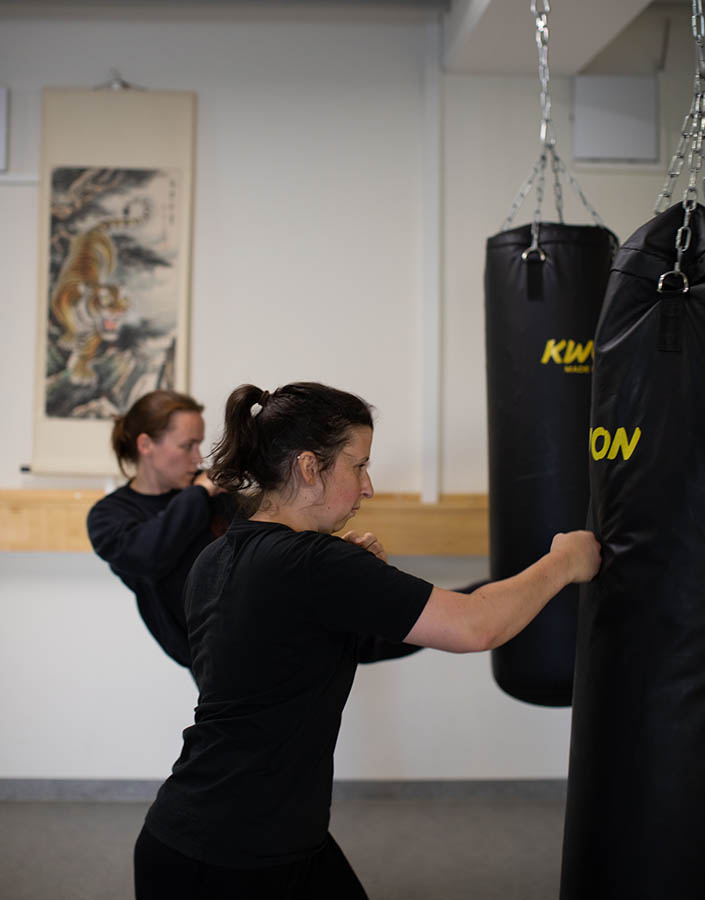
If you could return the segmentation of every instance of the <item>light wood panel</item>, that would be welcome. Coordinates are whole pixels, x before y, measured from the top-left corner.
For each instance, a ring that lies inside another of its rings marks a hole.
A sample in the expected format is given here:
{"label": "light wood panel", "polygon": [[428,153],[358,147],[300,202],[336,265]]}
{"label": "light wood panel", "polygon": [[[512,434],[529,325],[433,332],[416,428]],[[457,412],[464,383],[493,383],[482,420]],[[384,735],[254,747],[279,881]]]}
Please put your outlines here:
{"label": "light wood panel", "polygon": [[[488,555],[488,511],[486,495],[444,495],[436,504],[421,504],[418,494],[377,494],[373,500],[365,502],[356,517],[346,526],[359,532],[372,531],[378,535],[389,553],[397,555]],[[100,491],[34,490],[0,490],[0,551],[91,551],[85,530],[87,510],[104,494]]]}
{"label": "light wood panel", "polygon": [[11,551],[90,551],[91,547],[86,532],[85,523],[87,512],[94,503],[104,495],[102,491],[36,490],[17,490],[0,490],[0,550]]}
{"label": "light wood panel", "polygon": [[372,531],[379,537],[389,554],[449,556],[475,555],[483,556],[488,554],[488,504],[486,495],[442,495],[438,503],[422,505],[418,494],[377,494],[373,500],[364,502],[360,510],[345,528],[361,532]]}

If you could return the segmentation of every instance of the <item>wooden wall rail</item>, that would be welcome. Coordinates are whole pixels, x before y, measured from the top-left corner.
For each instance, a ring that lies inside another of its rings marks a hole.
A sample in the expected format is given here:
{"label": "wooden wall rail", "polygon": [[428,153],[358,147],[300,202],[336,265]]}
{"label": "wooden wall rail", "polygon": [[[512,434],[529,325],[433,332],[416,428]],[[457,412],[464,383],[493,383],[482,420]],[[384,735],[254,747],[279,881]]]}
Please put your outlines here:
{"label": "wooden wall rail", "polygon": [[86,514],[92,505],[105,494],[98,490],[89,491],[16,489],[0,491],[0,550],[9,551],[91,551],[85,527]]}
{"label": "wooden wall rail", "polygon": [[[398,555],[483,556],[488,555],[488,508],[486,495],[444,495],[436,504],[422,504],[417,494],[377,494],[373,500],[367,501],[348,527],[360,532],[373,531],[379,536],[389,553]],[[9,489],[0,491],[0,551],[91,551],[85,528],[86,513],[104,493],[94,490],[50,490]]]}
{"label": "wooden wall rail", "polygon": [[378,494],[370,501],[365,501],[357,514],[345,527],[360,532],[371,531],[378,535],[388,552],[395,555],[486,556],[489,552],[487,495],[442,495],[439,502],[434,504],[422,504],[418,494]]}

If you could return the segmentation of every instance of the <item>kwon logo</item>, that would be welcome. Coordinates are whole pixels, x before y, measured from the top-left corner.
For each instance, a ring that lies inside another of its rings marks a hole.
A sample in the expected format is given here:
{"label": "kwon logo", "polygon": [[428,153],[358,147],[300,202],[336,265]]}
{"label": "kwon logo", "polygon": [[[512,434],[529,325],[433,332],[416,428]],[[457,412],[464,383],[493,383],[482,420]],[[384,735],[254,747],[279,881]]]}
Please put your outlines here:
{"label": "kwon logo", "polygon": [[590,428],[589,440],[590,452],[593,459],[600,460],[606,457],[609,460],[614,460],[621,453],[623,459],[628,460],[634,452],[642,433],[640,428],[636,427],[629,439],[625,427],[618,427],[613,437],[608,430],[602,427]]}
{"label": "kwon logo", "polygon": [[548,339],[540,362],[545,365],[551,362],[563,366],[565,372],[583,374],[591,372],[591,362],[594,356],[594,348],[593,339],[583,344],[572,340],[560,339]]}

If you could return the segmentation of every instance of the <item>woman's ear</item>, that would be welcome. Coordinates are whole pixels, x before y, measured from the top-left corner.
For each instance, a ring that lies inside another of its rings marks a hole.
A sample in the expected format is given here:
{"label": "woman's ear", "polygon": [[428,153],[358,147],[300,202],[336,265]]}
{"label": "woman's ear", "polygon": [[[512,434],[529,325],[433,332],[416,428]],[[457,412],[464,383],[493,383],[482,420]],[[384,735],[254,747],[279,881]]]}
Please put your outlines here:
{"label": "woman's ear", "polygon": [[296,462],[299,474],[305,484],[312,487],[317,482],[320,470],[318,460],[315,454],[310,451],[304,451],[297,456]]}
{"label": "woman's ear", "polygon": [[150,454],[153,443],[152,439],[147,433],[141,433],[137,436],[136,443],[136,447],[140,456],[147,456]]}

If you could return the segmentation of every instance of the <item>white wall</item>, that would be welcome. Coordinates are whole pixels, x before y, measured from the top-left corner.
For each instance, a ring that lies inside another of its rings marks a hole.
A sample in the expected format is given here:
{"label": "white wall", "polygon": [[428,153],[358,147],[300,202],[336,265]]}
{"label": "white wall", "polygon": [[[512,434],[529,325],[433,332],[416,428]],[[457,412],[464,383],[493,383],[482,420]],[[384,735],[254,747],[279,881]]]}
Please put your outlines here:
{"label": "white wall", "polygon": [[[0,720],[3,724],[3,739],[0,743],[0,778],[94,778],[159,779],[166,776],[180,749],[181,731],[190,724],[197,692],[189,674],[160,651],[138,617],[133,597],[98,559],[88,554],[3,554],[0,572],[0,591],[3,626],[0,630]],[[336,759],[338,778],[500,778],[555,777],[565,774],[569,733],[568,710],[531,707],[502,694],[491,680],[488,654],[460,656],[425,650],[410,658],[360,667],[345,714]],[[487,575],[484,560],[397,560],[405,567],[445,586],[461,586]]]}
{"label": "white wall", "polygon": [[[106,79],[110,65],[119,65],[126,80],[156,88],[193,89],[199,103],[193,261],[191,389],[206,404],[207,444],[218,430],[224,398],[232,387],[246,379],[270,388],[296,378],[316,378],[358,391],[378,407],[373,474],[380,491],[420,491],[423,424],[421,407],[424,189],[424,70],[427,24],[197,22],[0,19],[0,83],[11,88],[10,175],[38,172],[39,94],[44,85],[94,85]],[[444,182],[441,490],[449,492],[484,492],[487,488],[483,297],[484,241],[499,229],[514,194],[538,156],[538,79],[451,75],[444,78]],[[46,486],[46,479],[20,475],[19,466],[31,459],[31,407],[36,310],[37,187],[6,182],[0,175],[0,298],[3,326],[0,377],[15,388],[6,402],[6,437],[0,445],[0,486]],[[578,174],[587,195],[622,240],[648,217],[665,172],[665,163],[654,167],[580,168]],[[687,16],[673,32],[662,102],[668,157],[690,98],[691,62]],[[571,165],[571,81],[553,79],[554,115],[560,153]],[[569,221],[590,221],[566,183],[566,215]],[[532,193],[515,222],[528,221],[534,208]]]}
{"label": "white wall", "polygon": [[[316,378],[358,391],[379,408],[373,475],[379,490],[421,490],[421,405],[424,64],[426,25],[353,23],[60,21],[0,20],[0,82],[12,90],[10,173],[37,172],[39,93],[42,85],[93,85],[104,81],[112,64],[130,81],[156,88],[195,89],[199,100],[193,270],[192,391],[207,404],[208,435],[213,437],[228,389],[246,379],[270,388],[290,379]],[[133,599],[101,562],[87,555],[5,554],[0,556],[0,722],[0,777],[159,778],[168,770],[196,699],[190,677],[159,652],[137,617]],[[538,155],[538,92],[536,78],[445,77],[442,407],[442,491],[486,491],[483,283],[484,239],[498,230],[518,187]],[[412,658],[361,669],[344,721],[337,760],[339,778],[559,777],[566,774],[569,711],[533,708],[504,696],[490,679],[488,657],[459,657],[426,651]],[[0,449],[0,486],[42,487],[48,483],[17,472],[30,459],[36,277],[37,187],[0,181],[0,357],[4,428]],[[666,166],[649,169],[581,169],[578,174],[588,196],[622,240],[648,217]],[[663,82],[663,106],[670,154],[690,98],[690,59],[684,39],[677,33]],[[435,582],[455,586],[485,575],[485,561],[404,561]],[[554,80],[554,107],[560,151],[570,165],[570,82]],[[565,186],[567,220],[588,220]],[[531,197],[516,223],[528,221],[534,204]]]}
{"label": "white wall", "polygon": [[[421,417],[418,312],[421,300],[419,261],[422,223],[421,194],[424,27],[419,25],[289,25],[220,22],[140,23],[23,20],[3,22],[0,34],[0,81],[12,88],[11,163],[13,171],[37,171],[36,121],[40,88],[45,85],[93,85],[105,80],[110,64],[119,65],[126,79],[155,88],[196,90],[199,102],[193,260],[191,389],[206,405],[210,437],[219,423],[225,398],[233,386],[247,380],[269,388],[291,380],[318,379],[357,391],[379,407],[375,468],[385,490],[409,490],[419,482]],[[14,338],[27,357],[17,370],[0,371],[19,387],[18,412],[30,404],[34,331],[27,309],[34,308],[36,268],[26,249],[36,245],[36,188],[0,184],[0,202],[18,206],[20,221],[12,219],[0,255],[6,277],[4,310],[20,303],[25,311]],[[28,461],[25,417],[0,452],[0,484],[34,484],[18,475],[18,465]]]}

